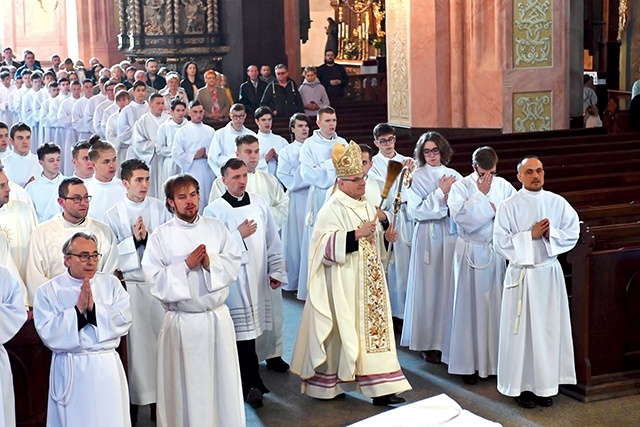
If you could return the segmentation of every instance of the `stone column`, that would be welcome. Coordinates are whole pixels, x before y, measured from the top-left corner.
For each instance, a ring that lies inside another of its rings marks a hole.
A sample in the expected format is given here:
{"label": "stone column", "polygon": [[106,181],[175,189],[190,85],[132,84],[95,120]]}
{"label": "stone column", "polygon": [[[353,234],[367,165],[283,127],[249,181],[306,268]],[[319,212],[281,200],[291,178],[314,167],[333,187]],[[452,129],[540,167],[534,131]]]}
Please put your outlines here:
{"label": "stone column", "polygon": [[118,31],[118,12],[117,3],[113,0],[94,0],[90,1],[80,0],[75,0],[77,21],[78,45],[79,57],[88,62],[90,57],[95,56],[99,58],[104,66],[108,66],[120,61],[125,57],[118,49],[118,41],[117,37]]}
{"label": "stone column", "polygon": [[453,0],[446,2],[431,0],[387,0],[387,29],[389,121],[399,126],[459,128],[499,128],[509,132],[567,128],[569,124],[569,97],[567,91],[569,80],[568,42],[569,32],[567,0],[515,0],[511,2],[496,0]]}

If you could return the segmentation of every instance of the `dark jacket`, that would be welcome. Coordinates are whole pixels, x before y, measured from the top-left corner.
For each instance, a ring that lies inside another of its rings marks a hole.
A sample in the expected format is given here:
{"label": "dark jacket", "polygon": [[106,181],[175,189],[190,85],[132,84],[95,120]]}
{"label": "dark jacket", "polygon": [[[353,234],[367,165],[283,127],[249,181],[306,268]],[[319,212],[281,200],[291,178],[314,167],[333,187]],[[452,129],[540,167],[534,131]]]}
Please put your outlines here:
{"label": "dark jacket", "polygon": [[159,90],[163,89],[166,85],[166,81],[164,77],[163,77],[157,74],[155,80],[152,82],[148,72],[146,73],[147,77],[147,85],[148,85],[159,91]]}
{"label": "dark jacket", "polygon": [[[193,100],[197,94],[193,89],[191,82],[187,79],[183,79],[180,83],[180,87],[184,89],[190,102]],[[206,85],[204,80],[199,77],[196,77],[195,84],[198,89],[200,89]]]}
{"label": "dark jacket", "polygon": [[[325,88],[330,99],[340,98],[344,97],[344,89],[349,85],[349,78],[344,66],[337,64],[330,66],[323,64],[317,68],[317,76],[318,78]],[[334,79],[341,79],[341,84],[333,86],[330,81]]]}
{"label": "dark jacket", "polygon": [[247,114],[253,114],[260,105],[260,103],[267,85],[263,80],[258,79],[257,87],[254,86],[250,80],[245,81],[240,85],[239,98],[239,102],[243,104],[245,107]]}
{"label": "dark jacket", "polygon": [[276,116],[288,118],[297,113],[304,113],[304,107],[301,96],[298,90],[296,83],[293,80],[289,79],[285,87],[282,86],[275,81],[269,84],[266,88],[260,103],[261,106],[267,106],[277,113]]}

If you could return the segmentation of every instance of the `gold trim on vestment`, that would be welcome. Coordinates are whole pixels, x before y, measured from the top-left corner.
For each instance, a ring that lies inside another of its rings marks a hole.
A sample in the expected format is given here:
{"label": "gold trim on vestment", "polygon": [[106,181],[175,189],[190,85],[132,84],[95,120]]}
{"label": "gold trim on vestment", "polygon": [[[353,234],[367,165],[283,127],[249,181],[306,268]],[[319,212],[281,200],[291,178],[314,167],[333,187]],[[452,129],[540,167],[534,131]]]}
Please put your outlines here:
{"label": "gold trim on vestment", "polygon": [[377,353],[391,351],[391,344],[389,334],[388,308],[387,303],[388,299],[384,273],[377,249],[376,238],[375,234],[369,237],[359,239],[359,245],[364,257],[364,303],[365,341],[367,353]]}

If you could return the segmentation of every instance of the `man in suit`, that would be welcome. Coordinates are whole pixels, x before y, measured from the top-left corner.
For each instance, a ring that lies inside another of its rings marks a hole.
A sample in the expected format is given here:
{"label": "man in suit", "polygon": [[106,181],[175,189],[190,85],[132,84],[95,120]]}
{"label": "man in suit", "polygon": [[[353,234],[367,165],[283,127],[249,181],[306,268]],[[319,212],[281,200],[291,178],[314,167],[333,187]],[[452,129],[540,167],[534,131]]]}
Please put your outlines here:
{"label": "man in suit", "polygon": [[268,84],[259,78],[259,71],[257,65],[249,65],[247,68],[247,72],[248,80],[244,82],[240,85],[240,95],[239,102],[246,106],[245,107],[247,114],[253,114],[256,109],[260,106],[260,101]]}

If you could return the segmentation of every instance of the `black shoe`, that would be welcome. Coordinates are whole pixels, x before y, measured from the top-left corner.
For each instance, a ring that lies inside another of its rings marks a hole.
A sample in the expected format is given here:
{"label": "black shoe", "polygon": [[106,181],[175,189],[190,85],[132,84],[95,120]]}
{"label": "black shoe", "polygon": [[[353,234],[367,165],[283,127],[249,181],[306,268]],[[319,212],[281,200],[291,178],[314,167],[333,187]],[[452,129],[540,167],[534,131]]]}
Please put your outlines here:
{"label": "black shoe", "polygon": [[531,409],[536,407],[536,403],[535,399],[536,397],[533,393],[529,391],[525,391],[520,394],[520,396],[514,398],[514,399],[518,404],[520,406],[524,408]]}
{"label": "black shoe", "polygon": [[434,364],[440,364],[441,362],[441,357],[442,353],[440,351],[436,350],[431,350],[427,351],[422,351],[420,352],[421,356],[426,362]]}
{"label": "black shoe", "polygon": [[150,406],[150,420],[155,423],[157,421],[157,417],[156,410],[157,410],[156,403],[151,403]]}
{"label": "black shoe", "polygon": [[263,393],[257,388],[252,388],[247,395],[245,401],[253,408],[258,408],[263,406]]}
{"label": "black shoe", "polygon": [[394,394],[391,394],[383,396],[373,398],[373,405],[378,406],[385,406],[401,404],[406,402],[405,399]]}
{"label": "black shoe", "polygon": [[138,413],[139,409],[138,405],[136,405],[130,404],[130,417],[132,426],[135,426],[137,423]]}
{"label": "black shoe", "polygon": [[281,373],[287,372],[289,368],[289,364],[288,364],[280,357],[276,357],[274,358],[268,359],[266,360],[267,368],[276,372]]}
{"label": "black shoe", "polygon": [[472,374],[466,375],[462,375],[463,382],[468,385],[473,385],[477,384],[478,380],[478,374],[476,373]]}
{"label": "black shoe", "polygon": [[534,396],[534,400],[537,405],[543,407],[549,407],[553,405],[553,402],[552,397],[542,397],[535,395]]}
{"label": "black shoe", "polygon": [[395,335],[396,334],[400,334],[402,333],[403,325],[403,319],[401,319],[397,317],[392,317],[392,322]]}

